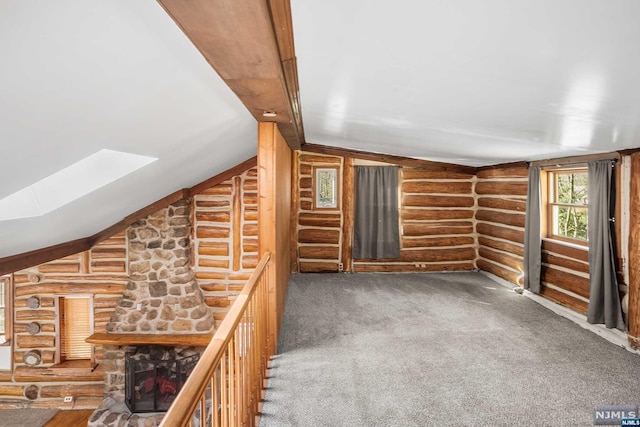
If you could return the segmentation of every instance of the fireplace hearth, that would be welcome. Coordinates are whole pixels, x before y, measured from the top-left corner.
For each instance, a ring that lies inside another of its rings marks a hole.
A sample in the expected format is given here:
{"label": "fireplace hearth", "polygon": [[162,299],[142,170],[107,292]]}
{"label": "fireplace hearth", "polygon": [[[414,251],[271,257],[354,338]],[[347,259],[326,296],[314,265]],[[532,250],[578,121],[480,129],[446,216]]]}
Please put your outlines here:
{"label": "fireplace hearth", "polygon": [[167,412],[191,372],[199,360],[199,353],[189,351],[177,353],[173,347],[151,346],[140,346],[134,355],[127,355],[125,359],[125,402],[131,413],[154,412]]}

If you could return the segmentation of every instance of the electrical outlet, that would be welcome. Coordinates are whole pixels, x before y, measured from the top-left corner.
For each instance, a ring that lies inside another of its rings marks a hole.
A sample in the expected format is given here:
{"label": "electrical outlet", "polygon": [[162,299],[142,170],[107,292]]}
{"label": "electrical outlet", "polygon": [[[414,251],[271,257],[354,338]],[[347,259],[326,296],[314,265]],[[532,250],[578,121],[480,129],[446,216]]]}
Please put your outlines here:
{"label": "electrical outlet", "polygon": [[64,396],[64,403],[72,403],[73,401],[73,396]]}
{"label": "electrical outlet", "polygon": [[341,272],[343,271],[343,263],[340,262],[338,265],[338,269],[340,273]]}

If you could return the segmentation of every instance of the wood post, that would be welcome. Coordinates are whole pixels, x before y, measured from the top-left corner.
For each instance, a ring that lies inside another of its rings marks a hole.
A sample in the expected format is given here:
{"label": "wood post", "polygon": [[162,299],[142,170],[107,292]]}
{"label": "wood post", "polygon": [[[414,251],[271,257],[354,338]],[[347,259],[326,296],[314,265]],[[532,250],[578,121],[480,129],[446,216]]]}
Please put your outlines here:
{"label": "wood post", "polygon": [[233,235],[232,239],[233,249],[233,271],[239,271],[241,268],[241,260],[242,256],[241,252],[242,236],[242,190],[242,181],[240,176],[233,177],[233,220],[232,225]]}
{"label": "wood post", "polygon": [[640,153],[635,153],[631,155],[631,178],[629,208],[629,240],[628,244],[629,248],[629,285],[628,336],[630,345],[635,348],[640,348]]}
{"label": "wood post", "polygon": [[298,272],[300,271],[298,263],[298,228],[300,189],[299,185],[300,167],[300,162],[299,157],[300,151],[292,151],[292,184],[291,217],[291,226],[290,253],[292,272]]}
{"label": "wood post", "polygon": [[355,195],[354,190],[354,173],[353,158],[344,158],[343,170],[342,197],[342,250],[341,262],[343,266],[343,271],[348,272],[352,272],[352,254],[354,213],[354,199]]}
{"label": "wood post", "polygon": [[258,206],[259,250],[260,256],[266,252],[271,252],[270,268],[268,270],[269,295],[268,322],[268,355],[275,354],[288,281],[291,269],[290,265],[291,223],[291,195],[292,185],[291,181],[292,161],[291,151],[274,123],[260,122],[258,126]]}

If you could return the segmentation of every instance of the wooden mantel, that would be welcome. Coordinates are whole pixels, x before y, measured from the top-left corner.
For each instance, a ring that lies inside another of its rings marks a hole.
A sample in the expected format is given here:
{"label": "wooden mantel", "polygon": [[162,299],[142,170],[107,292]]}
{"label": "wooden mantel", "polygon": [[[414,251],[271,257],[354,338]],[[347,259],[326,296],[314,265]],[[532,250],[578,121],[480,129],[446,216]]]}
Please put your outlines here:
{"label": "wooden mantel", "polygon": [[207,346],[213,337],[213,333],[189,334],[142,334],[110,333],[95,333],[86,339],[87,342],[100,345],[113,345],[117,346],[130,345],[154,345],[177,346]]}

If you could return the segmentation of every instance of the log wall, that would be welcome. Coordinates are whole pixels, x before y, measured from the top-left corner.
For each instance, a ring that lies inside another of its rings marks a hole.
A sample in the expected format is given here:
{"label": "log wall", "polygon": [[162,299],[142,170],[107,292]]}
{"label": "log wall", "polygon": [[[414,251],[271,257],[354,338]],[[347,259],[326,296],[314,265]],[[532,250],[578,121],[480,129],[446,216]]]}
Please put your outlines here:
{"label": "log wall", "polygon": [[[104,390],[102,367],[102,352],[100,347],[96,347],[95,357],[98,369],[53,368],[56,357],[56,320],[55,301],[56,295],[93,294],[94,310],[94,328],[96,332],[105,332],[105,327],[127,284],[127,252],[126,233],[122,232],[100,243],[88,251],[73,255],[28,269],[17,272],[13,275],[15,297],[14,302],[13,371],[3,373],[0,385],[0,407],[22,406],[41,407],[63,407],[62,398],[68,395],[75,396],[75,405],[81,407],[94,407],[101,401]],[[27,352],[36,352],[40,357],[40,362],[32,366],[25,364],[24,357]]]}
{"label": "log wall", "polygon": [[[96,369],[55,367],[56,352],[56,324],[55,295],[74,294],[89,294],[94,296],[94,332],[106,332],[106,326],[129,281],[127,230],[99,243],[88,251],[56,260],[14,273],[14,309],[13,370],[0,372],[0,408],[22,407],[93,408],[101,402],[105,391],[102,346],[96,346]],[[257,167],[252,168],[194,196],[192,206],[192,261],[197,280],[218,324],[222,321],[234,298],[240,291],[256,265],[258,252]],[[26,352],[37,352],[41,361],[36,366],[29,366],[23,361]],[[75,396],[74,404],[63,404],[63,396]],[[32,306],[37,297],[37,308]]]}
{"label": "log wall", "polygon": [[[431,171],[426,169],[402,167],[399,183],[400,200],[401,254],[400,259],[372,260],[351,260],[351,251],[353,207],[353,161],[343,157],[304,152],[296,153],[298,176],[296,180],[298,190],[297,231],[297,250],[295,261],[299,272],[328,272],[347,271],[364,272],[473,270],[476,255],[473,217],[475,202],[473,194],[475,175],[458,172]],[[312,171],[314,166],[339,166],[341,204],[338,210],[313,210],[313,182]]]}
{"label": "log wall", "polygon": [[586,247],[580,248],[549,240],[543,240],[542,251],[542,260],[541,289],[540,294],[560,304],[573,309],[583,314],[587,313],[589,297],[589,275],[588,252]]}
{"label": "log wall", "polygon": [[[478,206],[475,216],[479,245],[477,267],[515,284],[523,285],[524,230],[528,176],[527,165],[513,167],[481,169],[477,174],[478,180],[476,187]],[[541,294],[547,298],[582,313],[586,313],[589,293],[588,250],[560,242],[543,240],[542,253]]]}
{"label": "log wall", "polygon": [[231,304],[234,296],[242,289],[258,262],[257,168],[251,168],[245,172],[207,190],[195,196],[193,206],[194,254],[194,268],[198,282],[202,288],[206,303],[213,308],[217,319],[221,320]]}
{"label": "log wall", "polygon": [[[303,151],[296,154],[297,166],[297,208],[296,235],[297,248],[292,258],[299,272],[326,272],[349,271],[362,272],[471,270],[475,267],[493,274],[515,284],[523,285],[524,230],[528,176],[527,164],[522,163],[493,168],[482,168],[475,175],[457,171],[433,171],[405,166],[401,170],[400,184],[401,258],[396,260],[352,260],[350,256],[353,209],[353,163],[351,158]],[[589,289],[588,249],[544,239],[542,251],[542,295],[556,302],[585,314],[588,306]],[[341,206],[335,210],[313,210],[312,170],[314,166],[338,166],[340,170]]]}
{"label": "log wall", "polygon": [[488,169],[480,170],[477,175],[477,182],[475,190],[477,201],[477,208],[475,214],[478,243],[478,251],[477,268],[489,272],[513,283],[522,284],[524,230],[528,177],[528,171],[526,165],[518,167]]}
{"label": "log wall", "polygon": [[319,210],[313,210],[313,182],[312,171],[314,166],[321,166],[339,167],[339,189],[341,196],[344,192],[343,174],[345,159],[341,157],[295,151],[293,160],[298,162],[297,175],[293,180],[297,182],[298,196],[297,223],[297,254],[294,262],[299,272],[338,272],[344,269],[341,259],[343,244],[343,236],[342,229],[344,204],[342,198],[338,209],[332,210],[325,209]]}

